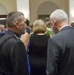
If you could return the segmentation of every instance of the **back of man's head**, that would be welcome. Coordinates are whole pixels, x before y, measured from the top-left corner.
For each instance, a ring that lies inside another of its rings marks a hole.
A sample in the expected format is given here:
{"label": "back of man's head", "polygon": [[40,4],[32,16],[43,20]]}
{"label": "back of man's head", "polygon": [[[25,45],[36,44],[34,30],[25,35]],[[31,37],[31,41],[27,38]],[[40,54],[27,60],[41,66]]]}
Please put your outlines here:
{"label": "back of man's head", "polygon": [[72,21],[71,24],[72,27],[74,27],[74,21]]}
{"label": "back of man's head", "polygon": [[27,19],[26,20],[26,25],[29,26],[30,25],[30,21]]}
{"label": "back of man's head", "polygon": [[58,9],[54,11],[50,16],[50,20],[55,19],[59,22],[61,23],[62,22],[68,22],[68,17],[66,13],[64,13],[66,12],[61,9]]}

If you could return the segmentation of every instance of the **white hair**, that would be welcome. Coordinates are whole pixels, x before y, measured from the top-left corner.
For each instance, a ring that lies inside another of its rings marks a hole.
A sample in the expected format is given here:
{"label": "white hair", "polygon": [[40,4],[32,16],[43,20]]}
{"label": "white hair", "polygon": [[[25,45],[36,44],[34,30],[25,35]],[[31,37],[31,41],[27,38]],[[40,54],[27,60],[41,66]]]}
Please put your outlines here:
{"label": "white hair", "polygon": [[61,9],[58,9],[54,11],[50,16],[50,20],[55,19],[59,22],[64,22],[62,21],[68,22],[68,17],[66,13]]}

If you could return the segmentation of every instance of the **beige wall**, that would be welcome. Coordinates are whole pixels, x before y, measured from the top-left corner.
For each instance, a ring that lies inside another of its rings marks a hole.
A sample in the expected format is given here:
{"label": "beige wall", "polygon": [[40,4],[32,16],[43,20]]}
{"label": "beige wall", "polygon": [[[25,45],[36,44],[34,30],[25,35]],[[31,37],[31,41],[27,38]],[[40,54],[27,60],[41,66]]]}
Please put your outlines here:
{"label": "beige wall", "polygon": [[[0,0],[0,4],[1,4],[7,9],[8,13],[12,11],[16,10],[16,0]],[[0,11],[1,11],[1,10],[0,9]]]}
{"label": "beige wall", "polygon": [[[69,7],[68,3],[69,5],[69,0],[29,0],[29,2],[30,6],[29,4],[30,12],[30,22],[32,23],[37,19],[38,15],[37,11],[40,5],[45,2],[48,1],[50,1],[54,3],[60,8],[65,10],[68,15],[69,15]],[[15,10],[17,10],[16,0],[0,0],[0,3],[4,5],[6,8],[8,12]],[[53,9],[52,7],[51,9]],[[1,10],[0,9],[0,11],[1,11]]]}
{"label": "beige wall", "polygon": [[[66,12],[69,16],[69,9],[68,0],[29,0],[30,2],[30,22],[33,23],[37,18],[37,11],[40,5],[45,2],[48,1],[50,1],[54,3],[60,8],[66,11]],[[51,9],[52,9],[52,8],[51,7]]]}

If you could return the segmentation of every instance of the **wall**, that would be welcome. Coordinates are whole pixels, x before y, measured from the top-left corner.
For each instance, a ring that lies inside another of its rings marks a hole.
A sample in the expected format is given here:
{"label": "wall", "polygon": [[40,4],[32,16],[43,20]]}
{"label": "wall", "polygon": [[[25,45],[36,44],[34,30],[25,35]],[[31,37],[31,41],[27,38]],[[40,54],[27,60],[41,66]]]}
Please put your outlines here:
{"label": "wall", "polygon": [[[37,11],[40,5],[45,2],[48,1],[50,1],[54,3],[60,8],[64,10],[65,10],[65,11],[69,16],[69,1],[67,0],[29,0],[30,2],[30,22],[33,23],[37,18]],[[51,9],[53,9],[52,7]],[[50,9],[50,11],[51,11],[51,10]]]}
{"label": "wall", "polygon": [[[0,4],[1,4],[7,9],[8,13],[11,11],[17,10],[16,9],[16,0],[0,0]],[[1,11],[1,10],[0,9],[0,11]]]}
{"label": "wall", "polygon": [[[40,5],[45,2],[48,1],[50,1],[54,3],[60,8],[65,10],[68,15],[69,15],[69,0],[29,0],[29,2],[30,6],[29,4],[30,12],[30,22],[32,23],[36,20],[38,15],[37,11]],[[9,14],[10,11],[17,10],[16,0],[0,0],[0,3],[4,5],[6,8]],[[50,10],[50,12],[52,8],[53,9],[52,7]],[[25,3],[24,2],[24,4],[25,4]],[[0,11],[1,11],[1,10],[0,9]]]}
{"label": "wall", "polygon": [[29,19],[29,0],[21,0],[23,1],[19,0],[16,0],[17,4],[17,10],[23,12],[26,18]]}
{"label": "wall", "polygon": [[73,20],[74,22],[74,0],[71,0],[69,1],[70,5],[69,3],[70,7],[68,8],[70,8],[69,12],[70,12],[69,16],[70,14],[70,24]]}

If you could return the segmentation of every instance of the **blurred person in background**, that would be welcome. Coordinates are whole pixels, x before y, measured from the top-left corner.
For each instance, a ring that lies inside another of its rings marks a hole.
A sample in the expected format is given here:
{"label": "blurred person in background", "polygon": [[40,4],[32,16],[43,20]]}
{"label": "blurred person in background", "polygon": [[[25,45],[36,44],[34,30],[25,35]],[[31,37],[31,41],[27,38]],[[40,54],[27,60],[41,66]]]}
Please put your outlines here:
{"label": "blurred person in background", "polygon": [[45,33],[50,35],[52,37],[54,34],[51,28],[50,22],[50,18],[48,17],[46,17],[44,23],[45,21],[45,24],[47,28]]}
{"label": "blurred person in background", "polygon": [[74,21],[72,21],[71,24],[72,27],[74,27]]}

